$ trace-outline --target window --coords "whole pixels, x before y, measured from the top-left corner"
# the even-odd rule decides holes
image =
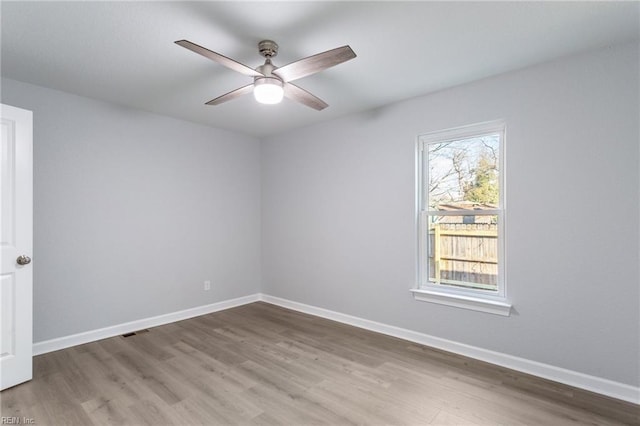
[[[505,124],[501,121],[480,124],[423,135],[418,137],[418,198],[418,288],[412,289],[415,299],[509,316],[510,307],[506,299],[504,264],[505,253],[504,246],[504,162]]]

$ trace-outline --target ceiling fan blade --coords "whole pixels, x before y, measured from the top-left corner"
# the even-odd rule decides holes
[[[303,89],[293,84],[289,83],[285,83],[283,88],[284,90],[284,96],[290,99],[301,103],[318,111],[322,110],[329,105],[317,97]]]
[[[257,76],[263,76],[263,74],[245,65],[227,57],[186,40],[175,41],[175,43],[183,47],[221,64],[233,70],[245,75],[254,77]]]
[[[272,72],[286,82],[293,81],[318,72],[357,57],[355,53],[348,45],[340,47],[305,58],[278,68]]]
[[[252,92],[254,87],[254,83],[247,85],[227,93],[216,98],[210,101],[206,102],[206,105],[218,105],[225,102],[229,101],[241,96]]]

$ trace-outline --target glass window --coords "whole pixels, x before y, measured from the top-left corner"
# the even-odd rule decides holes
[[[491,122],[419,136],[418,156],[419,254],[419,288],[446,294],[460,295],[497,300],[504,300],[506,296],[504,273],[504,184],[503,156],[505,140],[505,126],[503,122]]]

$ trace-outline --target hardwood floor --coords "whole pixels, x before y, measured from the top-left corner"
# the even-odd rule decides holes
[[[129,337],[116,337],[34,357],[34,380],[0,393],[3,418],[15,416],[38,425],[165,424],[185,425],[270,424],[296,425],[317,424],[346,425],[356,424],[439,425],[602,425],[640,424],[640,412],[637,406],[409,342],[259,302],[155,328]]]

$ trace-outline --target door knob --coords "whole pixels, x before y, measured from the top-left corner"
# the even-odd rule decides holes
[[[20,265],[26,265],[30,263],[31,262],[31,258],[25,255],[20,255],[16,260],[16,262]]]

